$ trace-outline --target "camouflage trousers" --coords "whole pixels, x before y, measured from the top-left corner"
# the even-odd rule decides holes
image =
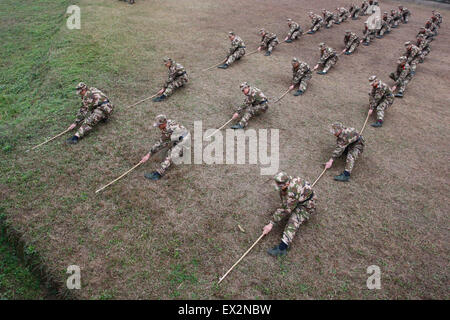
[[[383,121],[384,119],[385,112],[388,108],[388,107],[392,105],[394,101],[394,96],[392,95],[385,97],[375,108],[377,112],[377,120]]]
[[[351,13],[351,17],[354,19],[357,19],[359,17],[360,13],[360,9],[358,9],[356,10]]]
[[[300,226],[308,220],[309,220],[310,216],[316,212],[316,196],[314,195],[312,199],[301,205],[296,208],[291,214],[283,232],[282,241],[289,246],[290,246],[294,238],[294,237]],[[286,215],[286,211],[283,209],[278,209],[276,214],[281,217],[283,217]]]
[[[165,96],[169,96],[173,94],[174,90],[182,86],[189,81],[188,80],[187,74],[185,74],[183,75],[178,77],[173,81],[167,84],[164,93]]]
[[[421,52],[419,61],[423,62],[425,57],[429,54],[431,49],[430,48],[428,45],[427,47],[423,48]]]
[[[383,36],[386,32],[390,32],[391,31],[391,27],[387,24],[384,25],[378,30],[377,35],[379,36]]]
[[[396,83],[396,84],[398,91],[399,92],[403,93],[405,90],[407,85],[412,78],[412,75],[410,74],[402,81],[398,81],[398,75],[394,73],[391,73],[390,76],[390,78],[397,82]]]
[[[395,20],[393,19],[392,18],[391,25],[393,28],[394,26],[397,27],[399,25],[400,19]]]
[[[331,18],[326,22],[325,21],[325,25],[328,29],[329,28],[334,24],[335,20],[335,18],[333,17]]]
[[[347,44],[346,48],[349,48],[345,51],[352,53],[354,52],[359,45],[360,43],[359,39],[356,39],[349,47]]]
[[[299,89],[304,92],[305,92],[307,88],[307,85],[308,81],[312,78],[311,73],[306,73],[308,74],[303,75],[299,82],[298,81]]]
[[[230,55],[225,63],[228,65],[230,65],[235,61],[239,59],[245,55],[245,49],[243,48],[238,48],[234,53]]]
[[[359,141],[355,142],[347,147],[345,151],[346,155],[346,161],[345,170],[351,173],[353,169],[354,165],[355,162],[364,149],[364,139],[362,136]]]
[[[106,121],[111,113],[112,113],[113,107],[110,103],[109,103],[102,105],[102,107],[99,107],[93,110],[91,114],[86,118],[85,118],[83,122],[77,131],[76,134],[79,138],[83,137],[90,131],[101,121]]]
[[[322,22],[318,22],[313,25],[312,24],[311,31],[315,32],[319,30],[323,25],[323,20]]]
[[[369,43],[374,40],[376,32],[375,31],[375,30],[371,31],[366,32],[365,37],[364,35],[363,42],[365,43]]]
[[[338,60],[338,56],[336,55],[333,56],[327,59],[327,61],[323,64],[324,68],[323,67],[323,72],[328,72],[329,69],[336,64]]]
[[[170,167],[175,163],[175,164],[179,163],[185,152],[190,153],[190,143],[191,137],[189,132],[187,136],[182,139],[184,140],[171,148],[167,150],[167,154],[166,157],[161,164],[160,168],[156,170],[162,177]]]
[[[344,14],[340,16],[339,16],[337,20],[338,23],[341,23],[347,20],[348,18],[348,14]]]
[[[268,104],[266,101],[265,103],[256,105],[256,106],[247,107],[244,114],[240,120],[239,123],[244,128],[248,125],[248,121],[255,116],[259,115],[266,112],[268,108]]]
[[[279,44],[279,42],[278,38],[276,38],[272,40],[266,45],[268,46],[263,46],[263,49],[267,49],[268,52],[272,52],[275,47]]]
[[[418,64],[421,57],[421,56],[419,53],[417,56],[410,61],[407,62],[409,63],[411,67],[411,71],[414,72],[416,71],[417,65]]]
[[[303,33],[299,28],[298,30],[297,30],[293,32],[292,33],[290,36],[288,36],[289,39],[294,40],[299,38]]]
[[[401,19],[402,23],[407,23],[409,20],[409,15],[403,15]]]

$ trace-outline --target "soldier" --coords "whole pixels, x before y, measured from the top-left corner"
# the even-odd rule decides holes
[[[377,114],[377,121],[371,124],[372,127],[382,127],[384,119],[384,114],[387,109],[392,105],[394,101],[394,97],[391,90],[386,84],[382,82],[374,75],[369,78],[369,82],[371,83],[372,89],[369,95],[369,106],[370,104],[369,113],[370,116],[376,108]]]
[[[293,75],[292,84],[289,89],[292,90],[294,89],[296,85],[298,85],[298,89],[294,94],[294,96],[298,96],[303,94],[306,91],[307,87],[307,83],[311,78],[312,74],[311,70],[309,66],[306,62],[300,61],[295,57],[292,60],[292,67]]]
[[[415,45],[410,41],[406,42],[405,43],[406,51],[404,55],[405,56],[407,57],[407,62],[411,65],[411,69],[412,75],[414,75],[416,70],[417,64],[420,58],[421,51],[420,48]]]
[[[335,21],[335,16],[332,12],[325,9],[322,10],[324,24],[327,29],[331,27]]]
[[[431,19],[434,24],[438,27],[440,28],[440,24],[442,23],[442,15],[437,11],[433,10],[432,12],[433,16],[432,14],[432,19]]]
[[[306,33],[310,34],[314,34],[316,32],[323,26],[324,22],[321,16],[313,13],[314,12],[309,12],[309,17],[311,18],[311,22],[312,24],[310,30]]]
[[[390,33],[391,29],[391,19],[392,19],[388,14],[388,12],[384,12],[383,16],[381,20],[381,27],[377,32],[377,38],[381,38],[383,37],[385,33]]]
[[[317,198],[312,189],[309,182],[299,177],[294,178],[288,175],[284,172],[279,172],[274,178],[276,185],[276,189],[279,193],[281,201],[281,207],[275,211],[270,222],[263,228],[263,233],[266,235],[272,230],[273,226],[281,221],[284,217],[289,216],[289,220],[286,225],[284,231],[280,244],[268,250],[268,254],[276,257],[286,255],[288,247],[290,246],[297,231],[302,224],[309,220],[310,216],[316,212],[316,204]]]
[[[327,73],[329,69],[337,63],[338,59],[336,52],[333,48],[329,47],[326,46],[325,43],[320,43],[319,45],[321,56],[317,64],[314,68],[313,70],[317,70],[317,69],[320,65],[324,66],[322,71],[318,71],[317,73],[322,75]]]
[[[176,121],[168,119],[165,115],[158,115],[155,119],[154,127],[158,127],[161,132],[161,137],[152,147],[148,153],[141,159],[140,163],[145,163],[153,155],[163,148],[168,148],[165,160],[161,164],[161,168],[149,174],[144,175],[147,179],[154,180],[159,180],[166,172],[173,163],[177,163],[181,158],[185,152],[190,151],[189,147],[190,145],[190,133],[185,127],[177,123]]]
[[[401,16],[401,20],[404,24],[408,23],[409,19],[409,18],[411,14],[410,10],[405,7],[404,8],[401,4],[399,7],[399,11]]]
[[[368,14],[367,9],[369,8],[369,4],[368,1],[364,0],[361,6],[361,15],[365,15],[364,16]]]
[[[374,40],[376,34],[376,30],[374,29],[369,29],[368,24],[368,22],[365,22],[365,28],[363,31],[364,37],[361,41],[362,44],[363,42],[363,45],[367,46],[371,43],[370,42]]]
[[[175,62],[171,58],[165,57],[164,60],[165,65],[168,69],[168,79],[165,83],[163,88],[158,92],[159,96],[152,100],[156,102],[159,102],[165,99],[172,94],[174,90],[180,87],[184,87],[184,84],[188,82],[188,77],[184,67],[180,64]]]
[[[228,56],[226,62],[218,67],[219,68],[225,69],[236,60],[238,60],[245,55],[245,48],[246,48],[245,44],[242,39],[238,36],[236,36],[234,32],[230,30],[229,34],[229,38],[231,42],[231,47],[230,47]]]
[[[425,28],[429,29],[433,34],[435,37],[438,33],[437,31],[437,27],[434,23],[433,24],[431,20],[428,20],[425,25]]]
[[[345,49],[341,52],[347,55],[348,55],[352,54],[359,45],[360,44],[360,40],[356,33],[352,32],[349,30],[347,30],[344,38]]]
[[[263,49],[267,49],[265,56],[267,56],[271,55],[272,51],[279,43],[276,34],[266,32],[265,29],[261,29],[259,33],[262,37],[260,46],[258,47],[258,51],[260,51]]]
[[[339,24],[347,20],[350,14],[349,10],[348,10],[344,7],[340,7],[336,8],[337,12],[338,10],[337,21],[334,22],[337,24]]]
[[[419,32],[416,36],[416,38],[423,36],[430,42],[434,40],[434,33],[430,30],[424,27],[421,27]]]
[[[403,98],[402,97],[407,85],[411,79],[412,77],[411,70],[411,66],[408,64],[407,59],[405,56],[401,56],[397,62],[398,63],[396,71],[390,74],[390,78],[394,80],[395,84],[393,88],[392,87],[392,92],[394,92],[398,87],[398,91],[395,95],[395,97]]]
[[[349,9],[349,11],[353,20],[354,20],[358,19],[360,12],[360,8],[356,5],[353,3],[352,3]]]
[[[358,157],[363,152],[365,143],[364,137],[358,133],[356,129],[349,127],[344,127],[342,123],[336,122],[331,125],[330,132],[337,137],[337,146],[333,152],[331,157],[327,163],[325,163],[325,168],[330,169],[335,159],[339,158],[341,155],[346,154],[346,163],[345,170],[339,175],[334,177],[334,180],[339,181],[345,182],[349,181],[350,177],[354,164]]]
[[[427,38],[423,35],[417,38],[417,42],[416,46],[420,48],[421,50],[420,58],[419,59],[419,63],[423,63],[425,58],[429,53],[431,49],[430,45],[430,41],[426,39]]]
[[[391,19],[392,17],[391,23],[391,27],[393,28],[397,28],[401,19],[401,14],[397,11],[394,9],[392,9],[391,12]]]
[[[299,24],[293,21],[291,20],[293,19],[287,19],[288,25],[290,29],[288,34],[286,38],[285,37],[285,42],[290,43],[294,40],[299,38],[303,33],[303,31]]]
[[[75,135],[68,139],[66,143],[75,144],[81,139],[101,121],[106,122],[113,110],[113,106],[106,95],[96,88],[92,87],[88,88],[85,83],[81,82],[76,87],[77,94],[82,97],[82,104],[76,116],[76,119],[74,123],[70,125],[68,129],[72,130],[82,122]]]
[[[261,90],[255,87],[251,87],[246,81],[240,85],[240,88],[246,97],[244,103],[240,106],[234,114],[232,118],[236,120],[242,112],[243,114],[239,122],[231,127],[233,129],[243,129],[248,125],[248,121],[255,116],[259,115],[266,112],[268,108],[268,100]]]

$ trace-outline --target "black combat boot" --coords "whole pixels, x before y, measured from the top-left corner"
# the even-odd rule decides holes
[[[299,89],[300,90],[297,90],[294,94],[294,96],[298,96],[303,94],[304,92],[303,91]]]
[[[227,69],[229,65],[225,63],[217,67],[223,69]]]
[[[156,171],[153,172],[149,174],[144,174],[145,178],[152,180],[158,180],[162,178],[161,174]]]
[[[382,126],[383,121],[381,120],[377,120],[376,122],[371,124],[372,127],[377,127],[375,128],[379,127],[383,127]]]
[[[165,98],[166,100],[166,96],[164,94],[158,97],[153,98],[152,100],[155,102],[159,102],[164,100]]]
[[[75,135],[71,137],[72,138],[67,139],[67,143],[70,144],[77,144],[79,140],[79,137]]]
[[[339,175],[334,177],[334,180],[339,181],[345,182],[349,181],[350,177],[350,173],[347,171],[345,171]]]
[[[241,124],[237,123],[239,124],[236,124],[230,127],[233,129],[244,129],[244,128]]]

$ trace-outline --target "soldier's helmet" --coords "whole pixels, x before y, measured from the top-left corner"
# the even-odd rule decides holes
[[[166,56],[166,57],[163,58],[164,63],[171,62],[172,64],[173,60],[171,58]]]
[[[288,23],[292,22],[292,19],[288,18],[287,21]]]
[[[325,43],[324,42],[320,42],[322,43],[319,43],[319,48],[321,48],[325,47]]]
[[[283,172],[279,172],[274,176],[274,180],[276,184],[276,189],[279,190],[280,190],[282,186],[284,186],[288,181],[289,183],[290,177],[286,174],[288,173]]]
[[[333,134],[335,134],[344,128],[343,124],[340,122],[333,122],[335,123],[331,124],[330,128],[330,132]]]
[[[299,62],[298,58],[294,57],[293,56],[292,63],[293,65],[297,63],[299,63]]]
[[[409,42],[405,42],[404,45],[406,47],[407,47],[412,44],[411,41],[407,41]]]
[[[350,34],[351,32],[351,30],[346,30],[345,32],[346,34]]]
[[[230,31],[228,32],[229,36],[233,36],[236,34],[232,31]]]
[[[406,56],[402,56],[398,59],[398,63],[401,63],[407,61],[407,57]]]
[[[87,89],[87,85],[83,82],[82,82],[78,83],[78,84],[76,88],[77,93],[80,93],[82,90]]]
[[[153,125],[154,127],[158,127],[160,125],[165,123],[166,121],[167,123],[167,117],[165,115],[161,114],[155,117],[155,121]]]
[[[378,80],[376,75],[373,75],[369,77],[369,82],[372,83]]]
[[[262,35],[266,33],[265,29],[263,28],[259,30],[259,34]]]
[[[240,88],[242,92],[245,88],[249,87],[249,84],[247,82],[244,82],[240,84]]]

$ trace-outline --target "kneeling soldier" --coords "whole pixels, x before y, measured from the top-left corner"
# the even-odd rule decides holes
[[[341,122],[336,122],[331,125],[330,132],[337,137],[337,145],[335,149],[332,154],[332,156],[329,160],[325,165],[326,170],[327,169],[331,168],[334,160],[342,155],[346,153],[346,163],[345,170],[339,175],[334,177],[334,180],[346,182],[349,181],[352,170],[355,162],[359,155],[363,152],[365,143],[363,136],[358,133],[356,129],[349,127],[344,127]]]
[[[265,54],[265,56],[267,56],[271,55],[272,51],[279,43],[276,34],[272,33],[267,33],[264,28],[260,30],[261,39],[261,43],[259,47],[258,46],[258,51],[262,51],[260,50],[265,49],[267,50]]]
[[[385,110],[386,110],[392,105],[394,101],[394,97],[390,88],[386,84],[382,82],[374,75],[369,78],[369,82],[371,83],[372,89],[369,95],[369,104],[370,106],[369,113],[370,116],[376,108],[377,114],[377,121],[371,124],[372,127],[381,127],[383,123],[384,119]]]
[[[165,83],[163,88],[157,93],[161,95],[153,99],[153,101],[157,102],[161,101],[165,99],[172,94],[174,90],[180,87],[184,86],[184,84],[188,82],[188,77],[184,67],[181,64],[177,63],[170,58],[166,57],[164,60],[165,65],[168,69],[168,79]]]
[[[287,249],[291,244],[296,233],[302,224],[309,220],[310,216],[316,212],[316,196],[311,188],[310,183],[299,177],[294,178],[288,175],[284,172],[279,172],[274,178],[276,184],[276,188],[279,193],[281,201],[281,207],[275,211],[270,222],[263,228],[263,233],[267,234],[272,230],[273,226],[281,221],[285,216],[289,216],[289,220],[286,225],[284,231],[280,244],[267,251],[272,256],[283,256],[287,254]]]
[[[352,3],[349,9],[349,11],[353,20],[354,20],[358,19],[360,12],[360,8],[356,5],[353,3]]]
[[[93,87],[88,88],[82,81],[76,87],[77,92],[82,98],[82,105],[77,114],[75,122],[69,126],[70,131],[82,122],[82,123],[75,135],[66,141],[70,144],[75,144],[97,125],[101,121],[106,122],[113,110],[113,106],[109,101],[108,97],[99,90]]]
[[[360,40],[356,33],[352,32],[349,30],[347,30],[345,35],[344,40],[345,47],[343,51],[341,51],[347,55],[348,55],[352,54],[357,47],[359,46],[360,42]]]
[[[244,112],[238,124],[233,125],[231,128],[234,129],[243,129],[248,125],[248,121],[255,116],[266,112],[268,108],[268,101],[266,97],[262,92],[262,91],[255,87],[251,87],[246,81],[240,85],[240,88],[246,97],[244,102],[233,115],[233,120],[236,120],[240,114]]]
[[[294,89],[296,85],[298,85],[298,89],[296,93],[293,94],[296,96],[302,95],[306,90],[307,88],[307,83],[311,78],[312,73],[310,68],[308,64],[305,62],[301,62],[296,58],[294,57],[292,61],[292,65],[293,77],[292,84],[289,89],[292,90]]]
[[[245,55],[245,44],[242,39],[238,36],[236,36],[234,32],[230,30],[229,34],[229,38],[231,42],[231,47],[230,47],[228,56],[226,62],[218,67],[219,68],[226,69],[230,65],[236,60],[238,60]]]
[[[141,159],[141,163],[145,163],[155,153],[164,148],[168,148],[166,158],[161,164],[161,168],[149,174],[143,175],[147,178],[153,180],[159,180],[173,163],[176,160],[180,159],[183,155],[184,152],[191,151],[186,145],[190,145],[190,132],[184,127],[173,120],[167,119],[165,115],[158,115],[155,119],[154,127],[158,127],[161,132],[160,140],[154,144],[148,153]],[[187,151],[183,150],[187,148]]]
[[[288,34],[286,38],[285,37],[285,42],[290,43],[294,40],[300,37],[303,33],[303,31],[298,23],[297,23],[291,20],[293,19],[288,19],[288,25],[290,29]]]
[[[317,64],[314,68],[313,70],[317,70],[317,69],[321,64],[323,66],[323,70],[316,73],[320,74],[326,74],[331,67],[335,65],[338,60],[338,57],[335,50],[333,48],[329,47],[326,46],[325,43],[320,43],[319,45],[321,56]]]
[[[401,56],[397,62],[398,64],[396,71],[390,74],[390,78],[394,80],[395,81],[395,85],[392,89],[393,93],[398,87],[398,91],[395,95],[395,97],[403,98],[402,97],[407,85],[411,79],[412,78],[411,67],[407,61],[407,59],[405,56]]]
[[[315,14],[312,12],[310,12],[309,15],[310,19],[311,17],[311,22],[312,24],[310,30],[306,33],[310,34],[313,34],[319,30],[323,25],[324,23],[323,18],[319,15]]]

